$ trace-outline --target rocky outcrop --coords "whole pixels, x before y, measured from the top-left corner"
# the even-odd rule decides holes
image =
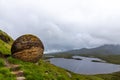
[[[12,55],[13,57],[24,61],[31,62],[36,62],[42,57],[44,49],[44,47],[40,39],[33,35],[29,34],[25,35],[24,35],[16,39],[13,44],[11,49]]]
[[[0,40],[1,40],[9,44],[12,44],[13,40],[9,35],[1,30],[0,31]]]
[[[1,30],[0,31],[0,57],[5,57],[3,56],[9,55],[7,56],[11,55],[11,46],[13,42],[13,40],[8,34]]]

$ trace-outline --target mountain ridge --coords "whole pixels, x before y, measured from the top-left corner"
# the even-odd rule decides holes
[[[87,48],[77,49],[60,52],[56,52],[52,53],[49,54],[57,54],[61,53],[64,54],[62,53],[68,54],[66,53],[71,54],[94,54],[92,53],[97,54],[103,54],[107,55],[112,54],[116,55],[120,54],[120,45],[106,44],[98,47],[92,48]]]

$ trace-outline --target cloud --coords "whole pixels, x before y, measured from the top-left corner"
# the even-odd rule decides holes
[[[86,47],[91,48],[89,47],[94,47],[105,44],[120,44],[120,16],[120,4],[119,6],[120,1],[118,0],[67,0],[22,0],[18,1],[14,0],[0,0],[0,28],[8,33],[15,39],[20,36],[20,35],[29,33],[37,35],[43,42],[45,46],[46,51],[66,50],[80,48]]]

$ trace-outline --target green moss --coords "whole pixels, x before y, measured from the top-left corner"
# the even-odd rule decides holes
[[[1,40],[0,41],[0,53],[5,54],[10,54],[11,53],[10,48],[11,50],[11,45],[7,44]]]
[[[1,30],[0,31],[0,54],[11,54],[11,46],[13,42],[13,39],[7,34]]]
[[[0,59],[0,67],[3,67],[4,65],[4,61],[1,57]]]

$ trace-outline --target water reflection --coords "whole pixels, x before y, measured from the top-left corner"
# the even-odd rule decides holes
[[[73,58],[79,58],[83,60],[68,59],[60,58],[54,58],[50,59],[50,62],[55,65],[71,71],[76,73],[83,74],[103,74],[115,72],[120,71],[120,65],[111,64],[107,63],[95,62],[91,62],[92,60],[96,60],[104,62],[103,60],[96,58],[90,58],[78,56],[73,56]]]

